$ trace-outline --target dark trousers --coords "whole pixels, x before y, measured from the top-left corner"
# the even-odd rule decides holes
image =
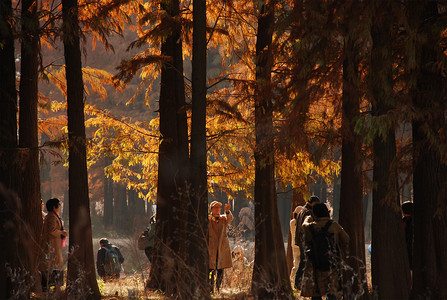
[[[301,246],[299,246],[300,252],[300,260],[298,268],[296,273],[295,280],[295,288],[298,290],[302,289],[301,288],[301,283],[304,271],[304,269],[306,261],[305,248]]]
[[[221,284],[223,280],[223,269],[209,269],[209,271],[211,274],[209,284],[210,282],[211,291],[215,290],[214,289],[214,283],[216,283],[216,287],[218,292],[220,289]],[[216,275],[217,272],[217,277]],[[216,280],[215,278],[216,276]]]
[[[44,292],[48,291],[48,288],[52,286],[59,286],[63,285],[64,273],[63,271],[57,270],[52,270],[51,272],[47,271],[41,271],[41,281],[42,291]]]

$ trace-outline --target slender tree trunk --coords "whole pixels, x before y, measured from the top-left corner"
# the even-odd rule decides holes
[[[416,86],[412,94],[414,111],[418,112],[412,125],[413,145],[413,167],[414,225],[413,280],[412,299],[447,299],[447,254],[445,250],[447,246],[447,160],[444,148],[447,140],[445,114],[447,110],[445,99],[446,90],[445,77],[440,69],[433,67],[444,58],[443,49],[439,43],[441,33],[445,28],[445,23],[439,14],[437,1],[415,1],[410,8],[409,15],[410,28],[418,38],[415,42],[415,50],[418,69],[413,71],[416,81]]]
[[[273,3],[264,4],[261,7],[258,19],[258,27],[256,47],[256,77],[257,87],[255,97],[255,130],[256,134],[255,161],[255,254],[253,273],[252,292],[258,299],[282,299],[291,297],[291,287],[287,269],[287,265],[277,205],[277,199],[274,174],[274,144],[273,111],[271,84],[271,69],[273,61],[271,48],[274,20],[274,8]]]
[[[117,225],[117,229],[124,229],[128,230],[129,213],[127,201],[127,191],[126,186],[122,183],[116,183],[118,184],[114,184],[115,188],[114,198],[115,202],[114,208],[115,224]]]
[[[108,228],[113,225],[114,215],[113,216],[114,209],[114,205],[113,200],[114,196],[113,187],[113,181],[110,177],[109,179],[104,173],[104,218],[103,220],[105,228]],[[105,167],[107,167],[110,163],[110,159],[106,157],[105,162]]]
[[[349,267],[344,273],[344,294],[347,299],[352,299],[368,293],[366,278],[365,249],[363,215],[362,171],[361,142],[361,138],[354,131],[355,121],[359,116],[360,108],[359,106],[360,96],[358,88],[358,65],[356,59],[358,49],[355,49],[354,42],[351,38],[346,37],[344,49],[343,72],[342,118],[342,161],[341,178],[339,222],[350,236],[349,251],[349,256],[346,261]]]
[[[39,24],[37,12],[37,0],[23,0],[21,16],[22,29],[21,60],[20,92],[19,137],[19,146],[23,152],[22,181],[21,185],[27,188],[21,189],[20,195],[23,207],[22,214],[22,218],[29,226],[30,232],[28,233],[31,238],[29,240],[34,242],[30,244],[30,256],[24,258],[28,270],[33,274],[37,271],[37,256],[39,253],[39,244],[42,226],[40,183],[38,139],[38,112],[37,108],[38,100],[38,60],[39,38]]]
[[[14,40],[12,30],[12,4],[10,0],[0,1],[0,49],[0,152],[0,240],[5,241],[11,241],[4,243],[0,250],[0,299],[8,299],[12,296],[13,288],[10,276],[7,272],[7,263],[12,269],[20,267],[20,263],[18,255],[21,245],[15,241],[22,240],[19,217],[20,213],[20,203],[17,196],[19,178],[18,173],[17,136],[17,97],[15,81],[15,73]]]
[[[144,220],[146,216],[145,205],[145,200],[141,198],[136,190],[132,190],[135,194],[135,207],[137,211],[137,217],[142,220]]]
[[[77,0],[62,0],[63,24],[63,38],[66,69],[67,95],[68,133],[69,161],[69,248],[72,252],[69,257],[67,283],[68,294],[79,293],[79,288],[90,293],[83,296],[85,298],[97,299],[101,297],[97,283],[93,254],[92,233],[89,204],[88,182],[86,154],[86,142],[84,118],[84,92],[80,45],[80,31],[78,17],[78,5]]]
[[[51,160],[50,162],[51,157],[45,157],[44,152],[40,152],[39,155],[40,180],[41,197],[44,202],[48,199],[52,198],[52,190],[51,169]],[[49,136],[42,132],[40,136],[40,141],[42,145],[49,141]]]
[[[187,125],[183,73],[183,67],[181,29],[181,24],[174,19],[179,16],[179,0],[170,0],[161,2],[162,8],[168,13],[161,22],[167,22],[173,24],[172,31],[162,44],[161,49],[161,54],[169,58],[162,69],[159,108],[161,142],[159,148],[159,162],[157,200],[157,221],[153,260],[148,288],[161,290],[169,296],[176,295],[180,298],[187,298],[183,295],[191,284],[189,277],[185,275],[186,220],[187,216],[186,212],[189,201],[185,199],[187,192],[185,184],[189,173],[188,164],[189,158]]]
[[[193,3],[193,47],[192,70],[192,112],[191,135],[190,177],[191,187],[191,195],[188,218],[189,220],[188,232],[189,236],[189,256],[188,263],[195,278],[193,278],[195,283],[192,287],[192,295],[200,296],[200,298],[209,298],[208,271],[209,266],[208,261],[208,200],[207,177],[206,121],[206,58],[207,54],[206,33],[206,0],[195,0]]]
[[[373,147],[374,156],[373,179],[373,208],[372,231],[372,275],[374,296],[378,299],[408,299],[411,283],[409,264],[401,216],[399,192],[398,194],[395,130],[396,124],[386,119],[394,105],[392,68],[393,70],[392,43],[392,2],[385,0],[376,2],[373,15],[374,20],[371,31],[373,45],[371,51],[370,78],[370,84],[372,95],[372,110],[373,118],[381,118],[385,121],[378,126],[386,127],[385,136],[379,135],[374,138]]]

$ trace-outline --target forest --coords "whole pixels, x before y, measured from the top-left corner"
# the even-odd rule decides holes
[[[340,224],[349,236],[348,254],[343,262],[342,299],[447,299],[447,0],[253,0],[194,0],[96,0],[2,0],[0,6],[0,239],[0,299],[303,299],[290,278],[293,257],[289,223],[295,208],[316,194],[332,210],[332,218]],[[235,284],[243,287],[235,291],[226,278],[227,292],[210,293],[208,240],[209,204],[214,200],[230,205],[235,218],[229,232],[232,245],[241,246],[238,211],[254,203],[254,226],[251,261]],[[52,198],[60,198],[69,243],[64,249],[65,283],[60,294],[43,294],[38,290],[42,248],[43,217],[41,204]],[[125,293],[108,294],[106,284],[98,278],[95,266],[98,241],[103,235],[127,245],[127,281],[122,283]],[[136,240],[156,212],[156,225],[151,264],[136,247]],[[409,201],[414,204],[412,258],[408,257],[400,204]],[[143,282],[134,290],[131,281]]]

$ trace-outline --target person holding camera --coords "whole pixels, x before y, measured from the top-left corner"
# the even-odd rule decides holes
[[[209,216],[209,259],[210,283],[211,291],[214,291],[214,285],[219,293],[223,277],[223,269],[232,267],[232,259],[229,240],[227,234],[227,225],[233,220],[233,216],[230,210],[232,204],[228,203],[225,206],[225,215],[220,215],[222,203],[214,200],[210,205],[211,214]]]

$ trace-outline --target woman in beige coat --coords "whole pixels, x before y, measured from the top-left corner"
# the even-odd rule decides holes
[[[209,243],[208,247],[209,255],[209,270],[211,274],[210,279],[211,290],[214,291],[214,280],[216,283],[217,292],[218,290],[219,292],[223,277],[223,269],[232,267],[232,260],[229,240],[227,234],[227,225],[233,220],[233,216],[230,210],[232,204],[228,203],[225,206],[225,215],[220,214],[222,203],[213,200],[210,205],[211,214],[209,216]],[[214,279],[217,271],[217,277],[215,281]]]
[[[327,299],[341,299],[342,295],[342,288],[341,284],[342,280],[342,275],[340,266],[336,267],[332,267],[329,271],[323,271],[314,269],[311,259],[307,257],[302,280],[302,287],[301,296],[306,297],[312,297],[312,299],[321,299],[322,296],[327,295]],[[332,234],[340,252],[340,258],[342,258],[346,252],[349,242],[349,236],[342,227],[336,222],[331,220],[327,206],[323,203],[318,203],[313,206],[312,210],[316,220],[311,222],[309,217],[304,221],[303,226],[305,237],[305,245],[307,250],[310,246],[312,238],[310,226],[312,226],[316,232],[320,231],[328,222],[332,222],[326,231]]]
[[[42,272],[42,285],[44,291],[48,285],[53,283],[52,281],[57,285],[62,285],[61,281],[63,280],[62,271],[63,264],[62,249],[62,244],[68,233],[63,228],[63,224],[61,218],[59,217],[60,205],[60,201],[56,198],[52,198],[46,202],[46,206],[48,213],[44,219],[42,235],[42,239],[41,239],[44,256],[43,260],[41,263],[40,268]],[[50,282],[47,281],[51,278]]]

